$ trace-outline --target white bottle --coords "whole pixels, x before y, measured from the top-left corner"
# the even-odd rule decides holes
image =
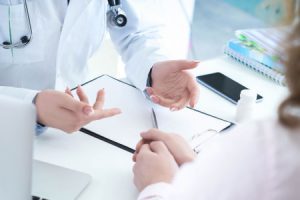
[[[237,104],[236,117],[236,122],[241,123],[252,119],[253,117],[257,95],[258,94],[253,91],[248,89],[244,89],[246,90],[242,90],[240,94],[240,99]]]

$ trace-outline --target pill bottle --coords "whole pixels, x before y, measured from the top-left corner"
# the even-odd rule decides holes
[[[243,122],[251,120],[253,117],[255,106],[257,95],[257,93],[251,90],[247,89],[243,90],[242,90],[240,94],[240,99],[237,104],[236,115],[236,122],[239,123],[243,123]]]

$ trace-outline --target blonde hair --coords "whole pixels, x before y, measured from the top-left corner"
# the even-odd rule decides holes
[[[300,126],[300,22],[298,18],[292,33],[288,38],[286,42],[286,50],[287,54],[283,61],[286,67],[286,77],[288,85],[290,92],[290,94],[286,100],[280,105],[279,110],[279,119],[281,123],[289,128],[295,128]],[[300,16],[299,14],[298,12],[298,16]]]
[[[291,22],[299,16],[299,5],[300,1],[298,0],[284,0],[283,3],[284,1],[284,5],[286,12],[286,13],[284,17],[284,21],[285,23],[289,23]]]

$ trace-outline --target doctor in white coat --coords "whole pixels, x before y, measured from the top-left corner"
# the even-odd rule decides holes
[[[87,61],[101,45],[107,26],[111,37],[126,66],[127,78],[142,91],[147,87],[147,79],[151,86],[147,90],[151,97],[152,101],[173,110],[178,110],[189,104],[194,107],[198,97],[198,87],[194,79],[186,70],[196,67],[197,62],[184,60],[169,60],[161,45],[162,36],[160,30],[163,26],[150,15],[143,15],[143,11],[139,11],[135,6],[136,0],[124,0],[120,2],[127,18],[127,24],[123,27],[117,27],[107,22],[107,11],[113,7],[105,0],[0,0],[0,93],[28,101],[32,101],[36,104],[38,122],[44,125],[60,129],[66,132],[73,132],[89,122],[118,114],[120,110],[116,108],[103,109],[104,97],[104,90],[99,90],[97,99],[92,106],[85,95],[83,90],[79,87],[77,91],[80,101],[72,97],[68,88],[65,93],[54,90],[59,82],[71,87],[85,82],[87,72]],[[160,2],[153,0],[153,4]]]

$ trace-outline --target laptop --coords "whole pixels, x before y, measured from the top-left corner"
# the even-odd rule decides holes
[[[65,168],[39,161],[35,161],[32,159],[33,153],[33,143],[35,131],[36,112],[34,106],[23,102],[16,99],[0,95],[0,180],[0,199],[18,200],[33,199],[66,200],[71,200],[76,199],[89,183],[91,178],[88,174]]]

